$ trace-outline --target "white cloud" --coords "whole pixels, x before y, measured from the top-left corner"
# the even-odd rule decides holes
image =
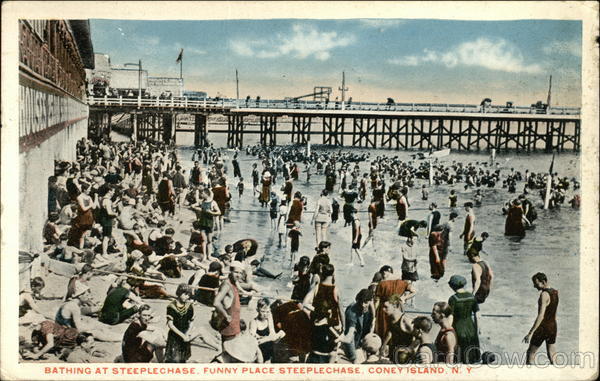
[[[355,40],[354,35],[340,36],[334,31],[323,32],[314,27],[298,24],[293,26],[290,35],[278,35],[273,39],[266,41],[234,40],[230,41],[230,47],[234,53],[243,56],[254,56],[258,58],[275,58],[283,56],[290,56],[301,59],[313,57],[318,60],[325,61],[331,57],[331,50],[352,44]]]
[[[242,56],[252,56],[254,55],[254,51],[251,47],[251,42],[245,41],[230,41],[230,46],[234,53],[235,53]]]
[[[193,47],[183,47],[184,51],[184,56],[185,54],[194,55],[203,55],[207,53],[205,50]]]
[[[203,55],[207,53],[205,50],[201,49],[191,46],[184,45],[180,42],[176,42],[173,46],[173,50],[177,52],[177,54],[179,53],[180,49],[184,48],[184,57],[186,54],[193,55]]]
[[[404,56],[406,57],[388,59],[387,62],[394,65],[405,66],[418,66],[420,61],[419,57],[415,56]]]
[[[581,55],[581,47],[580,43],[575,40],[568,41],[554,41],[548,45],[543,48],[543,52],[548,55],[555,54],[559,54],[563,55],[568,54],[578,57],[582,56]]]
[[[160,44],[160,40],[159,37],[153,36],[133,36],[129,39],[131,39],[133,43],[143,48],[144,47],[154,47]]]
[[[378,29],[383,30],[395,27],[405,23],[405,20],[393,19],[359,19],[360,23],[363,27],[370,28],[374,28]]]
[[[436,51],[425,49],[421,55],[414,55],[390,59],[387,63],[404,66],[417,66],[423,63],[438,63],[450,68],[458,66],[476,66],[485,68],[490,70],[514,73],[528,73],[533,74],[542,72],[543,68],[540,64],[526,64],[523,54],[515,47],[505,40],[502,39],[492,40],[485,38],[479,38],[479,39],[462,43],[446,51]]]

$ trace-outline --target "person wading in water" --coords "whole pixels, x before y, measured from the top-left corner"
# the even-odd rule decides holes
[[[524,337],[523,342],[529,344],[527,352],[527,365],[532,364],[538,349],[545,340],[549,360],[551,364],[555,364],[556,353],[556,349],[555,345],[557,333],[556,315],[559,299],[558,294],[558,290],[549,288],[547,276],[543,273],[539,272],[532,276],[533,287],[540,291],[540,296],[538,300],[538,314],[534,323],[528,334]]]

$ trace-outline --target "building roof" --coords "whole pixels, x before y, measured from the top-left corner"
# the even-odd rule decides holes
[[[94,69],[94,51],[91,36],[89,20],[68,20],[68,23],[71,29],[85,69]]]

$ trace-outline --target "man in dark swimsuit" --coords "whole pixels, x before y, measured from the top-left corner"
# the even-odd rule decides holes
[[[468,259],[472,264],[472,275],[473,293],[478,304],[484,303],[491,290],[493,277],[493,273],[488,263],[480,259],[479,251],[469,249],[468,254]]]
[[[356,351],[359,346],[363,338],[371,331],[373,322],[373,315],[370,308],[373,297],[373,293],[367,289],[363,289],[355,296],[355,302],[351,304],[346,308],[345,315],[345,322],[346,324],[343,338],[339,341],[342,343],[342,348],[348,360],[355,364],[357,360]]]
[[[433,307],[431,316],[433,321],[439,325],[440,329],[435,341],[436,354],[436,358],[434,362],[447,363],[453,364],[452,363],[456,362],[457,344],[458,340],[452,324],[452,309],[447,302],[436,302]]]
[[[123,335],[122,344],[121,343],[123,363],[148,363],[154,358],[155,350],[157,355],[157,358],[162,358],[162,351],[150,344],[137,335],[147,329],[148,324],[152,318],[152,313],[148,305],[144,305],[139,309],[137,318],[132,321]]]
[[[527,352],[527,365],[533,364],[536,352],[545,340],[546,344],[548,357],[551,364],[555,363],[556,352],[555,343],[557,334],[556,313],[559,301],[558,294],[558,290],[553,289],[548,287],[547,275],[539,272],[532,276],[533,287],[540,291],[540,296],[538,300],[538,314],[534,323],[528,334],[524,337],[523,342],[529,344]]]
[[[418,316],[413,321],[413,328],[414,326],[413,334],[418,341],[420,345],[416,348],[415,353],[414,362],[418,364],[432,364],[436,359],[436,349],[433,343],[435,339],[434,340],[432,329],[433,323],[430,317],[424,316]]]

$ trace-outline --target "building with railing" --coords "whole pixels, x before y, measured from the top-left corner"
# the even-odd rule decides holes
[[[54,160],[74,160],[76,142],[87,135],[89,109],[86,100],[86,90],[87,86],[85,69],[94,67],[93,49],[90,34],[89,20],[19,20],[19,146],[20,246],[22,250],[37,252],[42,251],[43,245],[41,233],[47,216],[48,206],[48,177],[54,174]]]

